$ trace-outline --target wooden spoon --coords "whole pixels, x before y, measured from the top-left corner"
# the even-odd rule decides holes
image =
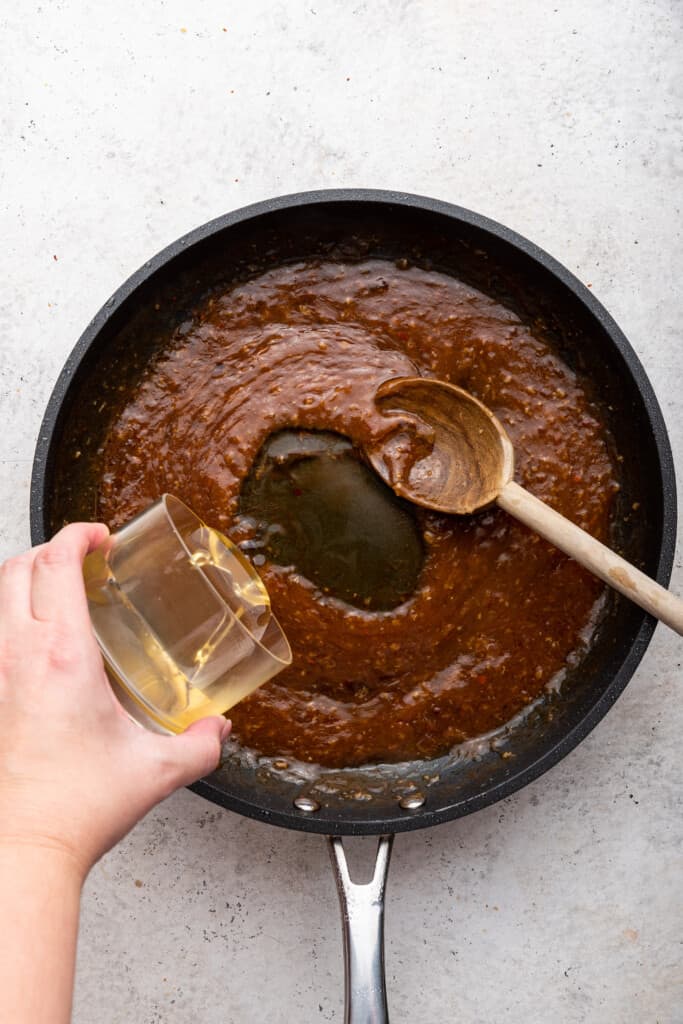
[[[430,429],[430,450],[426,452],[417,441],[413,452],[410,445],[399,450],[399,457],[390,459],[381,444],[367,450],[368,458],[375,469],[396,493],[417,504],[446,513],[468,514],[495,503],[678,633],[683,635],[683,601],[668,591],[593,537],[514,482],[514,452],[512,444],[500,422],[481,402],[459,387],[437,380],[418,377],[405,377],[390,380],[381,385],[374,398],[381,412],[411,413]]]

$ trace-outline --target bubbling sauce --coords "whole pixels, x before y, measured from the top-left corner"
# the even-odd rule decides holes
[[[381,534],[381,500],[372,527],[364,513],[373,484],[349,464],[366,446],[394,445],[404,437],[402,417],[381,415],[372,402],[377,386],[391,377],[421,374],[453,382],[482,400],[502,422],[516,449],[516,478],[532,492],[601,540],[608,539],[610,506],[618,485],[604,414],[585,380],[570,369],[536,330],[488,296],[449,276],[376,259],[358,263],[320,262],[290,264],[212,293],[174,333],[148,366],[105,438],[98,491],[99,515],[115,529],[169,490],[254,556],[294,653],[293,665],[231,711],[236,738],[259,753],[338,767],[440,756],[458,743],[501,727],[555,684],[587,648],[603,586],[583,569],[497,508],[461,518],[413,508],[396,552],[407,551],[402,584],[385,599],[374,599],[382,574],[360,596],[321,567],[340,535],[339,515],[317,515],[317,568],[304,558],[306,530],[288,548],[263,542],[273,521],[284,517],[295,537],[295,506],[271,501],[253,485],[253,472],[281,431],[297,431],[304,439],[321,431],[340,436],[338,452],[357,498],[345,488],[353,530],[363,535],[348,540],[366,555],[369,577],[385,555],[389,566],[396,553],[368,555],[366,528]],[[330,499],[329,479],[308,467],[304,472],[309,510]],[[396,522],[397,509],[387,504],[387,523]]]

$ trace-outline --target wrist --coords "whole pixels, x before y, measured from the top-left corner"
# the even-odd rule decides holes
[[[89,869],[83,864],[75,853],[62,841],[55,837],[44,835],[34,835],[14,834],[5,830],[0,832],[0,876],[9,877],[25,877],[31,874],[37,881],[44,880],[50,884],[56,882],[79,895]]]
[[[2,910],[2,953],[0,957],[0,1019],[18,1024],[67,1024],[70,1020],[75,956],[80,908],[82,873],[71,852],[59,842],[43,837],[9,834],[6,829],[0,832],[0,906]]]

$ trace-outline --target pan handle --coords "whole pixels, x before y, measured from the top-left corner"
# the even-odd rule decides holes
[[[379,838],[373,878],[366,884],[353,883],[351,879],[341,837],[328,837],[328,845],[334,871],[342,914],[345,972],[345,1024],[388,1024],[388,1019],[384,967],[384,897],[394,835],[384,835]]]

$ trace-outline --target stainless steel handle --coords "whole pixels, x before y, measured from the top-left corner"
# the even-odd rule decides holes
[[[338,837],[327,837],[341,907],[345,966],[345,1024],[389,1024],[384,969],[384,897],[393,840],[393,834],[379,837],[373,877],[370,882],[363,884],[351,882],[342,839]]]

